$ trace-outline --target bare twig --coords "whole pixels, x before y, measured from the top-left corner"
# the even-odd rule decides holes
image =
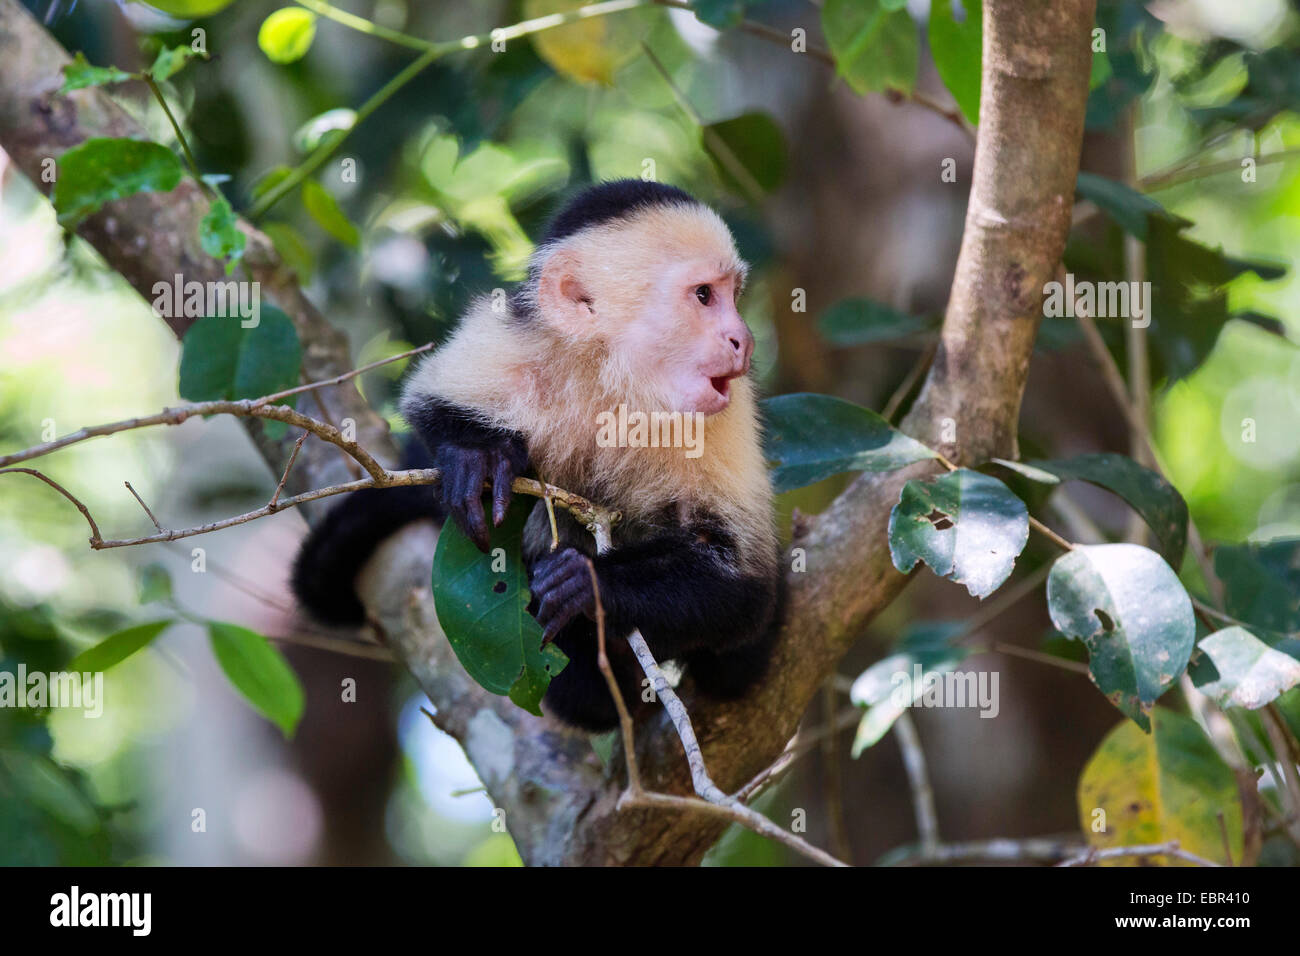
[[[1092,848],[1057,865],[1062,867],[1081,866],[1088,866],[1102,860],[1136,856],[1140,857],[1153,856],[1168,856],[1206,867],[1218,867],[1222,865],[1182,849],[1178,840],[1173,840],[1166,843],[1102,848]]]
[[[916,729],[909,713],[903,711],[895,722],[894,727],[911,791],[923,858],[928,858],[939,845],[938,819],[924,755]]]
[[[296,441],[280,480],[270,501],[267,506],[272,509],[276,508],[281,494],[287,482],[291,470],[306,439],[310,433],[305,431]]]
[[[924,349],[916,362],[909,371],[891,396],[882,410],[881,416],[888,421],[892,421],[895,415],[920,378],[930,368],[938,346],[937,340],[932,342]]]
[[[136,491],[129,482],[124,482],[125,486],[131,493],[142,507],[156,528],[161,532],[164,530],[155,515],[143,499]]]

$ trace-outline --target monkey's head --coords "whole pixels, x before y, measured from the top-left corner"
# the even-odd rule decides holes
[[[621,383],[637,383],[636,394],[654,396],[662,410],[714,414],[728,407],[732,380],[747,374],[754,341],[736,306],[746,273],[728,229],[717,214],[677,188],[638,180],[622,180],[600,184],[578,195],[559,213],[534,257],[522,299],[526,313],[574,347],[596,349],[602,357],[600,373],[615,391]]]

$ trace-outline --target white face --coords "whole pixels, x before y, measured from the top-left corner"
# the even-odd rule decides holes
[[[660,390],[673,407],[666,410],[713,415],[725,409],[731,401],[732,380],[747,374],[755,340],[736,308],[741,275],[715,260],[685,260],[664,270],[648,292],[640,315],[632,322],[622,343],[623,359],[633,367],[649,365],[650,374],[658,380]]]

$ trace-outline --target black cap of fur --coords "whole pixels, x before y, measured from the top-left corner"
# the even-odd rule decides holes
[[[698,205],[697,201],[682,189],[661,183],[636,179],[620,179],[601,183],[583,190],[568,200],[551,222],[543,238],[543,243],[559,241],[590,227],[627,216],[643,208],[660,205]]]

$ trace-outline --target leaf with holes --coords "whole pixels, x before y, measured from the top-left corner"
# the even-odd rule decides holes
[[[171,150],[157,143],[123,138],[93,138],[61,154],[57,164],[57,177],[52,197],[61,224],[71,227],[107,203],[141,192],[173,190],[179,183],[183,174],[181,162]]]
[[[859,94],[894,89],[910,94],[915,86],[919,55],[919,39],[916,25],[903,5],[882,0],[826,0],[822,8],[822,26],[840,76]]]
[[[1089,650],[1089,676],[1110,701],[1145,730],[1150,730],[1149,714],[1155,701],[1186,668],[1195,638],[1195,624],[1191,600],[1167,562],[1151,550],[1132,544],[1077,546],[1054,563],[1046,585],[1051,621],[1061,633],[1082,641]]]
[[[830,396],[807,393],[795,393],[767,399],[762,404],[762,414],[766,424],[765,453],[773,468],[772,477],[778,493],[812,484],[839,473],[849,471],[889,471],[936,456],[931,449],[894,429],[876,413],[855,404]]]
[[[211,648],[222,670],[233,685],[256,710],[279,727],[286,738],[292,737],[305,709],[305,693],[295,673],[283,656],[264,636],[241,626],[210,620],[208,627]]]
[[[1013,571],[1015,561],[1027,542],[1029,528],[1027,507],[1005,484],[990,476],[962,468],[934,479],[912,480],[905,485],[889,519],[889,542],[891,558],[897,570],[907,574],[922,560],[940,576],[966,586],[972,595],[982,599],[999,587]]]
[[[982,0],[961,0],[964,17],[959,23],[955,17],[951,0],[931,0],[928,30],[928,37],[936,69],[966,118],[973,124],[978,124],[981,81],[982,39]]]
[[[1121,723],[1103,740],[1080,775],[1077,798],[1080,823],[1091,845],[1098,848],[1158,844],[1176,840],[1188,852],[1226,864],[1224,830],[1234,863],[1243,864],[1243,812],[1235,777],[1196,722],[1161,708],[1153,711],[1154,733],[1145,734],[1128,722]],[[1149,857],[1149,862],[1170,865],[1189,865],[1170,857]],[[1134,857],[1102,861],[1114,865],[1134,865]]]
[[[883,737],[906,709],[921,697],[931,682],[953,669],[968,653],[967,649],[950,643],[963,627],[961,621],[932,621],[913,624],[892,654],[874,664],[856,678],[850,692],[851,702],[864,709],[852,747],[852,756],[856,758]]]
[[[820,318],[818,325],[819,332],[830,343],[837,346],[852,346],[893,340],[933,332],[939,327],[938,316],[918,316],[898,311],[879,302],[863,298],[851,298],[835,303]]]
[[[1181,568],[1185,547],[1189,517],[1186,502],[1178,491],[1158,473],[1123,455],[1108,453],[1078,455],[1068,459],[1030,461],[1030,467],[1048,472],[1060,479],[1082,480],[1099,486],[1120,496],[1140,514],[1155,534],[1160,543],[1160,553],[1176,571]]]
[[[542,630],[526,609],[530,599],[527,574],[520,552],[521,535],[532,502],[516,501],[502,526],[491,529],[489,554],[482,554],[453,522],[445,523],[438,537],[432,573],[432,591],[438,620],[461,664],[473,679],[492,693],[509,696],[516,704],[538,715],[541,701],[551,679],[563,669],[568,659],[553,643],[542,649]]]
[[[1199,690],[1224,707],[1234,705],[1253,710],[1263,707],[1291,688],[1300,685],[1300,660],[1267,643],[1245,628],[1232,626],[1208,635],[1199,642],[1199,649],[1207,655],[1218,675],[1212,680],[1196,681]]]

